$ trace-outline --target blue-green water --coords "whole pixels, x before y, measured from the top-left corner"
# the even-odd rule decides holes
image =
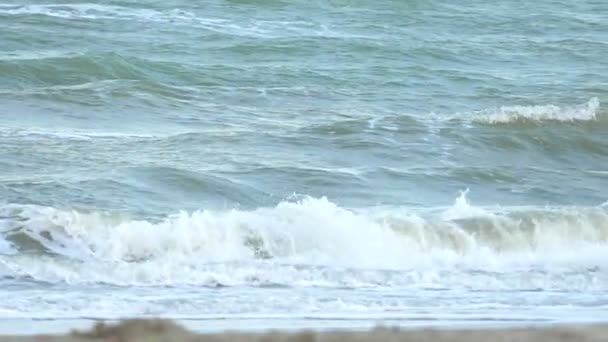
[[[465,1],[453,4],[437,1],[132,1],[116,0],[101,3],[10,1],[0,5],[0,318],[112,318],[128,316],[159,316],[198,320],[229,319],[242,328],[276,327],[299,320],[308,325],[395,323],[515,322],[595,320],[608,308],[608,114],[602,105],[608,101],[608,3],[604,1]]]

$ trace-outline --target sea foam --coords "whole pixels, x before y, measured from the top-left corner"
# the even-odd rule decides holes
[[[587,103],[573,106],[566,106],[562,107],[554,105],[510,106],[503,106],[497,109],[483,111],[477,114],[473,119],[473,121],[484,123],[496,124],[523,121],[553,121],[560,122],[589,121],[597,119],[600,106],[600,101],[595,97],[590,99]]]
[[[180,212],[157,222],[133,219],[97,212],[83,212],[36,206],[8,205],[1,209],[0,231],[3,239],[0,248],[0,258],[7,276],[28,277],[46,281],[92,282],[156,284],[177,283],[202,284],[278,283],[286,285],[303,284],[343,284],[346,278],[353,283],[392,283],[413,282],[424,273],[482,270],[489,273],[521,269],[560,272],[566,269],[573,271],[605,266],[608,253],[608,207],[518,208],[481,208],[470,205],[464,191],[452,207],[424,212],[404,208],[381,211],[345,209],[324,198],[306,198],[296,202],[282,202],[275,207],[246,210]]]

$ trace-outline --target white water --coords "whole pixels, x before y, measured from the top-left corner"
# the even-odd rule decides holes
[[[608,277],[601,272],[585,275],[591,270],[598,270],[608,266],[608,214],[607,207],[583,208],[572,207],[552,208],[482,208],[469,205],[464,191],[451,208],[415,211],[407,208],[353,210],[342,208],[326,199],[307,198],[298,202],[283,202],[273,208],[250,210],[180,212],[157,223],[95,212],[64,211],[47,207],[7,205],[0,212],[0,228],[3,238],[0,242],[0,274],[13,277],[28,277],[47,282],[131,284],[148,285],[260,285],[279,284],[285,286],[370,286],[391,287],[414,286],[462,286],[483,287],[489,283],[501,288],[511,287],[560,289],[567,288],[608,289]]]
[[[574,106],[562,107],[554,105],[508,106],[503,106],[495,110],[489,110],[479,113],[474,119],[474,121],[493,124],[500,123],[507,123],[521,121],[550,121],[563,122],[586,121],[597,120],[600,107],[600,103],[598,98],[593,97],[586,103]]]

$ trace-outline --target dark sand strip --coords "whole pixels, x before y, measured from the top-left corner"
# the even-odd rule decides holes
[[[197,335],[190,332],[171,321],[159,320],[128,320],[114,325],[99,324],[89,331],[83,332],[75,332],[66,335],[30,336],[0,336],[0,341],[28,342],[59,341],[78,342],[95,341],[118,342],[170,342],[188,341],[195,342],[201,341],[218,342],[239,341],[276,342],[284,341],[297,342],[306,342],[321,341],[325,342],[368,341],[401,341],[416,342],[420,341],[453,342],[528,342],[579,341],[608,342],[608,325],[572,326],[562,326],[535,328],[459,330],[438,330],[432,329],[404,330],[384,328],[379,328],[366,332],[320,332],[308,331],[296,333],[271,332],[265,333],[236,333],[229,332],[221,334]]]

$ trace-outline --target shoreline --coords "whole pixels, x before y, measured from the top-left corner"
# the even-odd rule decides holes
[[[292,331],[271,330],[264,332],[250,332],[228,331],[221,333],[195,333],[170,320],[140,319],[132,319],[115,323],[98,323],[88,330],[75,330],[70,333],[54,335],[0,335],[0,342],[53,342],[57,341],[80,342],[92,341],[135,342],[151,341],[158,342],[180,341],[201,342],[209,341],[216,342],[232,341],[299,342],[325,341],[330,342],[363,341],[410,341],[414,342],[429,341],[448,342],[519,341],[524,342],[541,341],[545,342],[586,341],[592,342],[608,341],[608,324],[572,324],[564,325],[503,328],[401,328],[379,327],[364,331],[327,330],[319,331],[312,330]]]

